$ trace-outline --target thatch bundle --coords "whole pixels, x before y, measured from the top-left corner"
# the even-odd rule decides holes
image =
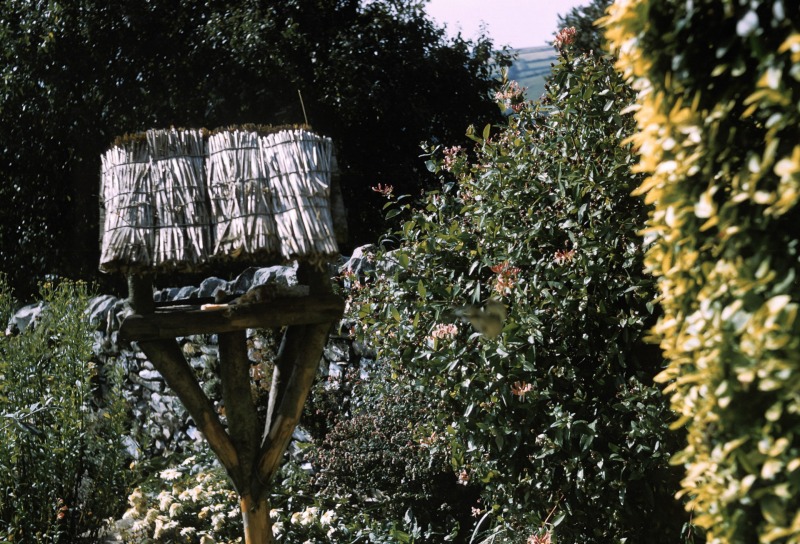
[[[214,258],[235,258],[243,254],[271,258],[280,253],[276,227],[272,207],[272,198],[268,173],[260,151],[258,134],[254,131],[232,130],[214,133],[208,140],[207,175],[212,217],[214,221]]]
[[[147,141],[152,163],[151,173],[156,225],[152,266],[159,269],[180,269],[193,270],[208,259],[210,242],[208,206],[204,172],[205,148],[202,132],[198,130],[179,130],[152,130],[147,132]]]
[[[331,140],[302,129],[275,133],[260,137],[260,141],[263,160],[268,166],[273,196],[274,211],[283,259],[290,259],[317,255],[320,261],[328,259],[338,252],[331,216],[330,197],[331,176],[333,165],[333,146]]]
[[[296,259],[317,264],[332,259],[338,252],[331,214],[331,182],[335,161],[331,140],[301,128],[271,131],[258,127],[243,127],[218,131],[205,140],[205,130],[154,130],[120,141],[102,157],[102,203],[105,213],[100,270],[130,273],[149,270],[195,270],[210,260],[284,261]]]
[[[201,130],[150,130],[113,147],[102,156],[102,191],[105,214],[100,269],[104,271],[134,272],[148,268],[185,270],[194,268],[207,260],[209,249],[207,198],[204,175],[205,144]]]
[[[145,141],[136,141],[124,146],[116,146],[107,151],[101,158],[102,170],[102,203],[105,210],[100,265],[100,269],[104,271],[137,269],[151,265],[154,243],[154,213],[151,195],[150,156]]]

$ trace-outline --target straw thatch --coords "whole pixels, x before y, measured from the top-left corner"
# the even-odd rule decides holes
[[[272,208],[272,198],[268,174],[265,164],[261,157],[258,135],[255,131],[232,130],[216,133],[209,138],[207,163],[208,183],[212,216],[214,220],[214,256],[220,259],[235,258],[245,254],[252,256],[261,256],[266,259],[272,258],[280,253],[276,226]]]
[[[151,265],[154,243],[154,215],[151,195],[150,156],[145,142],[139,141],[111,148],[101,157],[102,171],[102,191],[101,195],[105,212],[104,218],[100,269],[104,271],[137,269]]]
[[[194,269],[207,260],[209,249],[209,221],[204,171],[205,144],[201,130],[151,130],[137,137],[129,137],[105,153],[102,158],[102,191],[105,214],[100,267],[104,271],[134,272],[148,268],[185,270]]]
[[[174,269],[195,270],[201,264],[207,261],[210,247],[208,203],[204,172],[205,146],[201,131],[195,130],[173,131],[147,131],[147,140],[152,162],[151,174],[152,182],[151,190],[155,205],[156,224],[153,259],[153,267],[160,269]]]
[[[330,189],[333,164],[333,148],[331,140],[301,129],[270,134],[259,138],[263,160],[268,167],[273,195],[274,213],[281,245],[281,253],[284,259],[317,257],[319,261],[327,260],[338,252],[332,221],[330,203]]]
[[[248,126],[217,131],[206,139],[207,133],[202,130],[149,131],[145,134],[122,139],[103,156],[102,191],[105,214],[100,270],[129,273],[170,270],[196,270],[209,261],[255,261],[264,263],[297,259],[315,264],[329,261],[338,254],[331,210],[331,184],[335,163],[332,141],[301,127],[270,132],[262,127]]]

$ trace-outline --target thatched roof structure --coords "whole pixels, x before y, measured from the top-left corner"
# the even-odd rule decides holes
[[[225,261],[255,261],[266,263],[294,260],[316,264],[328,261],[338,254],[331,200],[334,195],[334,210],[344,209],[335,183],[336,165],[332,141],[304,127],[276,129],[247,126],[218,130],[210,134],[204,130],[153,130],[119,139],[102,157],[101,213],[103,217],[100,269],[105,272],[196,271],[211,263]]]

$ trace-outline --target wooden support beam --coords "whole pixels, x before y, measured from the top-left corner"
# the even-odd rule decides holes
[[[306,326],[291,326],[286,329],[274,365],[266,418],[261,444],[262,446],[266,441],[276,414],[276,410],[284,396],[290,380],[292,371],[297,360],[300,345],[305,341]]]
[[[290,325],[328,323],[340,318],[344,309],[344,300],[339,296],[330,294],[302,297],[291,297],[277,298],[271,301],[238,305],[232,304],[226,307],[208,310],[174,311],[165,310],[154,313],[129,315],[123,322],[120,328],[120,337],[126,341],[170,339],[188,335],[223,333],[250,328],[269,328]]]
[[[201,388],[192,369],[186,360],[176,340],[141,341],[137,344],[164,378],[168,386],[177,394],[220,461],[232,478],[240,473],[240,464],[235,447],[220,421],[212,404]]]
[[[250,495],[251,471],[260,445],[258,415],[252,397],[250,375],[250,362],[247,355],[246,330],[219,334],[220,375],[223,388],[223,398],[229,435],[238,455],[240,473],[233,478],[236,489],[240,496]]]
[[[268,434],[260,450],[254,481],[252,486],[254,498],[259,499],[265,496],[269,489],[268,485],[276,473],[283,455],[301,415],[303,406],[316,374],[324,346],[333,323],[329,323],[306,326],[303,341],[299,346],[293,370],[285,391],[275,414]]]

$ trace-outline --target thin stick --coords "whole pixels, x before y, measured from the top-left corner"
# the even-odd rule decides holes
[[[298,94],[300,102],[304,117],[305,123],[307,125],[309,124],[304,103],[300,89],[298,89]]]

